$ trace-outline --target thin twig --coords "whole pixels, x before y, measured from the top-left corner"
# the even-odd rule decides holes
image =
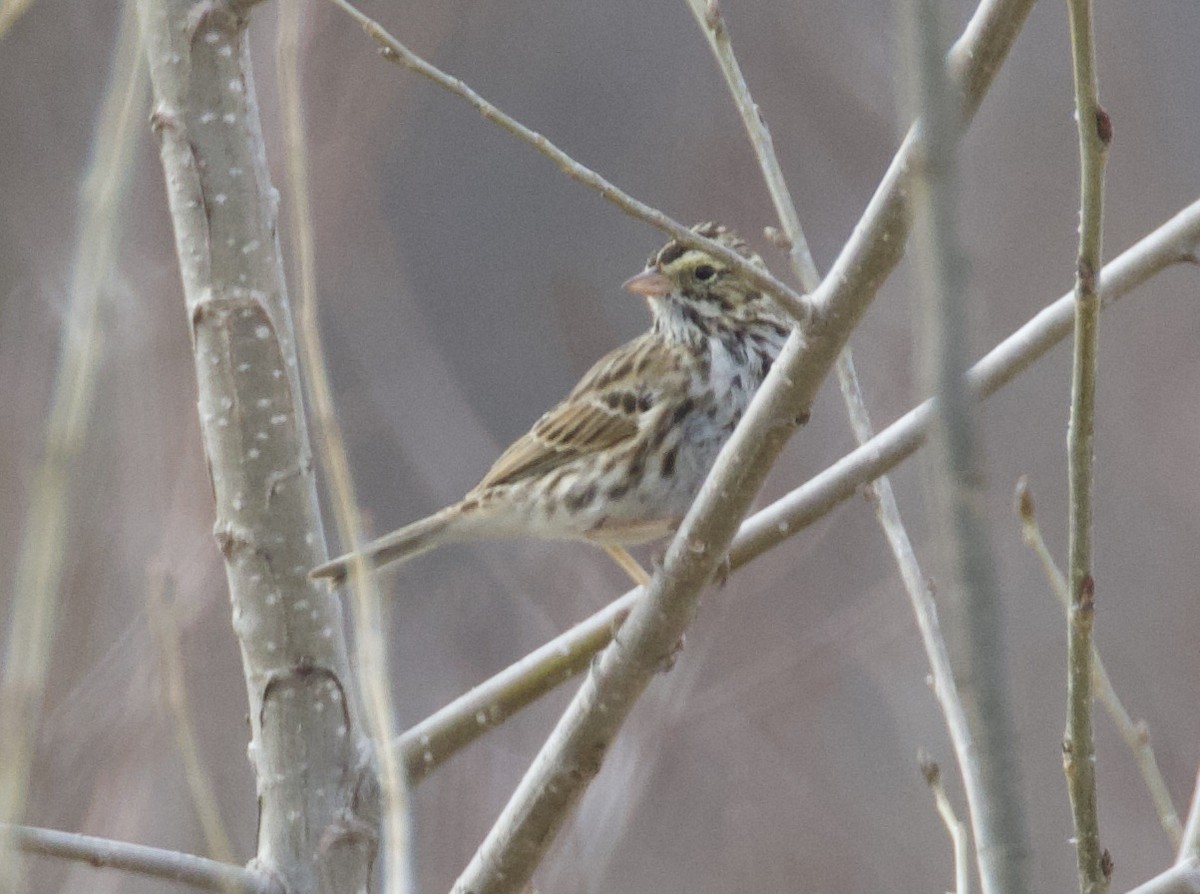
[[[87,863],[97,868],[109,868],[192,886],[199,889],[231,894],[284,894],[283,884],[266,873],[174,851],[49,829],[18,825],[1,827],[19,849],[25,853]]]
[[[1092,569],[1094,423],[1099,307],[1097,280],[1101,264],[1104,165],[1112,127],[1098,100],[1091,0],[1068,0],[1081,170],[1079,239],[1075,291],[1076,304],[1070,420],[1068,435],[1068,568],[1070,603],[1067,628],[1067,718],[1062,759],[1073,816],[1080,894],[1106,894],[1112,863],[1101,844],[1096,796],[1095,759],[1091,710],[1092,706],[1091,636],[1094,619],[1095,584]]]
[[[302,370],[313,413],[313,429],[322,467],[328,475],[333,514],[340,543],[351,546],[364,542],[363,526],[344,439],[337,417],[319,329],[314,237],[298,63],[301,4],[289,1],[280,10],[277,51],[283,117],[288,194],[294,247],[299,261],[297,327]],[[357,557],[350,585],[357,682],[365,720],[376,757],[383,801],[384,881],[387,894],[402,894],[413,889],[413,869],[410,851],[409,808],[405,773],[390,744],[397,730],[388,669],[387,628],[381,594],[374,568]]]
[[[634,198],[575,160],[545,137],[522,124],[496,107],[459,79],[446,73],[411,51],[376,22],[345,0],[331,1],[355,19],[369,36],[381,45],[384,57],[424,77],[466,101],[484,117],[523,141],[551,160],[569,177],[588,186],[633,217],[656,227],[688,247],[700,249],[721,260],[772,297],[784,311],[803,324],[810,315],[809,301],[761,268],[751,264],[728,247],[698,234],[654,208]]]
[[[1181,824],[1150,743],[1149,729],[1144,721],[1134,721],[1117,694],[1093,641],[1091,659],[1094,693],[1097,700],[1102,704],[1132,752],[1153,801],[1160,823],[1175,849],[1180,849],[1182,838]],[[1070,613],[1070,601],[1068,583],[1046,545],[1036,518],[1033,498],[1026,479],[1023,475],[1017,485],[1016,508],[1022,524],[1022,538],[1038,557],[1054,594],[1066,614]]]
[[[170,581],[163,568],[151,568],[147,583],[147,613],[159,653],[165,701],[173,722],[177,745],[184,764],[185,775],[197,816],[204,834],[209,854],[213,859],[226,864],[234,863],[233,848],[221,817],[211,779],[202,761],[193,725],[184,677],[178,627],[171,608]]]
[[[133,2],[122,4],[119,42],[106,89],[80,197],[80,225],[71,266],[70,304],[66,314],[41,459],[32,481],[9,603],[10,621],[0,693],[0,822],[16,822],[24,817],[34,748],[58,610],[63,569],[72,527],[69,500],[73,466],[84,445],[102,354],[101,306],[112,291],[134,159],[133,147],[141,131],[147,84]],[[0,835],[0,891],[21,890],[21,861]],[[3,9],[11,25],[23,4],[10,3]]]
[[[416,725],[395,742],[414,782],[419,781],[457,750],[587,666],[592,656],[608,643],[619,619],[631,608],[641,592],[635,589]],[[819,519],[857,493],[862,486],[900,463],[922,446],[932,419],[932,401],[924,402],[814,478],[745,521],[730,550],[730,567],[734,571]],[[1109,307],[1168,266],[1187,261],[1200,238],[1200,200],[1134,244],[1106,267],[1101,305]],[[969,373],[976,398],[989,397],[1066,337],[1072,328],[1073,294],[1067,294],[1052,303],[987,354]]]
[[[969,803],[986,797],[985,782],[965,708],[959,693],[932,589],[921,568],[898,508],[889,478],[885,474],[873,482],[866,491],[875,506],[876,514],[898,567],[913,610],[929,665],[933,691],[942,712]],[[859,444],[869,443],[873,435],[864,399],[860,391],[849,348],[839,358],[839,380]],[[959,840],[955,838],[957,868],[960,873],[966,871],[958,850]],[[963,846],[969,849],[972,836],[964,827]],[[965,891],[960,877],[959,891]]]
[[[1186,822],[1178,852],[1178,861],[1182,862],[1186,860],[1200,861],[1200,772],[1198,772]]]
[[[773,141],[765,119],[752,97],[732,47],[718,0],[687,0],[690,9],[714,53],[750,140],[782,228],[793,270],[805,290],[811,291],[819,285],[821,279],[802,229],[796,208],[776,154]]]
[[[925,359],[924,382],[937,395],[934,461],[929,490],[938,544],[942,544],[949,585],[944,589],[959,604],[953,615],[959,689],[975,748],[963,779],[980,784],[966,789],[983,894],[1020,894],[1028,890],[1028,832],[1022,800],[1015,723],[1007,693],[1000,592],[982,506],[985,461],[966,373],[970,354],[970,297],[965,255],[958,241],[958,184],[959,99],[944,66],[946,20],[938,0],[910,0],[902,5],[912,97],[924,127],[924,152],[919,155],[912,183],[913,238],[923,309],[917,355]]]
[[[918,759],[922,773],[934,796],[936,808],[944,824],[951,839],[954,855],[955,883],[955,894],[970,894],[970,854],[971,840],[969,832],[965,825],[959,820],[940,780],[940,768],[922,748],[918,755]]]

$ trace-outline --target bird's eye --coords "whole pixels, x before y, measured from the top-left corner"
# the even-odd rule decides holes
[[[706,264],[702,264],[695,269],[694,276],[701,281],[708,281],[714,278],[716,274],[716,270],[713,266]]]

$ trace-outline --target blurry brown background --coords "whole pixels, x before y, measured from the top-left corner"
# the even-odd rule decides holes
[[[618,288],[663,238],[563,177],[547,162],[427,83],[382,61],[353,23],[325,5],[309,4],[303,60],[325,335],[362,499],[379,533],[455,499],[595,358],[645,326],[645,310]],[[939,891],[952,886],[950,847],[914,758],[923,745],[942,763],[961,813],[966,813],[907,601],[867,502],[854,501],[709,595],[675,670],[654,683],[536,883],[552,892]],[[211,528],[211,497],[198,441],[192,363],[156,148],[145,129],[117,291],[104,306],[104,353],[86,452],[76,471],[60,628],[35,765],[30,822],[191,851],[203,851],[166,712],[145,608],[146,564],[161,559],[175,578],[187,681],[225,820],[243,859],[252,856],[255,816],[240,665]],[[688,222],[716,217],[761,242],[771,210],[723,83],[683,2],[575,4],[444,2],[365,5],[403,40],[631,192]],[[1173,269],[1103,316],[1097,452],[1098,645],[1132,714],[1147,720],[1178,809],[1185,810],[1200,752],[1200,605],[1200,312],[1196,269]],[[40,0],[0,45],[0,567],[10,581],[41,437],[67,298],[78,191],[111,53],[119,4]],[[750,84],[769,122],[820,267],[826,268],[864,206],[895,147],[895,41],[889,5],[872,1],[728,2],[723,8]],[[1037,6],[965,143],[963,218],[983,351],[1072,284],[1077,206],[1076,138],[1063,4]],[[1064,721],[1064,627],[1035,561],[1022,546],[1009,506],[1016,476],[1028,472],[1052,549],[1065,551],[1065,445],[1070,353],[1061,347],[988,404],[990,510],[1004,590],[1011,678],[1040,890],[1073,890],[1074,857],[1059,747]],[[448,548],[392,574],[394,689],[402,722],[410,724],[626,589],[621,573],[588,547],[528,543]],[[1107,257],[1200,195],[1200,7],[1190,0],[1137,3],[1097,3],[1101,95],[1116,127],[1108,175]],[[415,792],[415,839],[421,891],[445,890],[480,840],[564,703],[563,691],[461,754]],[[1097,717],[1102,831],[1121,891],[1166,867],[1172,856],[1129,754],[1103,715]],[[890,421],[914,403],[910,278],[904,267],[887,285],[853,342],[876,423]],[[770,480],[770,496],[800,484],[853,443],[835,389],[828,388]],[[274,171],[281,172],[273,58],[274,4],[255,13],[256,75]],[[151,892],[164,885],[34,861],[36,890]],[[902,510],[928,560],[917,464],[895,475]]]

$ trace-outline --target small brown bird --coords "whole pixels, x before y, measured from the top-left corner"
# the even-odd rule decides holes
[[[677,528],[719,453],[778,354],[792,327],[761,292],[714,257],[671,241],[649,259],[645,270],[625,282],[624,288],[647,299],[653,320],[651,330],[599,360],[563,401],[540,418],[530,431],[507,449],[481,481],[459,502],[363,546],[360,554],[375,566],[408,559],[448,543],[515,537],[590,541],[605,547],[637,578],[624,546],[661,539]],[[761,268],[763,262],[744,242],[722,226],[706,222],[692,230],[719,241]],[[313,569],[311,577],[343,581],[354,557],[345,555]]]

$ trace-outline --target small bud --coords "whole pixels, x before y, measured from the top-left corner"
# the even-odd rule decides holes
[[[1111,119],[1106,110],[1097,104],[1096,111],[1096,125],[1097,135],[1102,144],[1105,149],[1110,145],[1113,137],[1113,127]]]
[[[1101,870],[1106,880],[1111,880],[1114,868],[1114,861],[1108,849],[1104,849],[1101,858]]]
[[[1033,523],[1035,514],[1034,503],[1029,485],[1027,475],[1022,475],[1018,480],[1015,492],[1016,496],[1015,505],[1016,512],[1024,523],[1029,524]]]

